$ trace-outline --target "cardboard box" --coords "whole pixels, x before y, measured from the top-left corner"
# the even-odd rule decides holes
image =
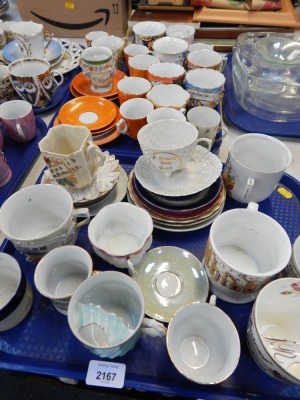
[[[65,0],[16,0],[22,20],[27,21],[32,21],[43,24],[46,31],[53,33],[55,37],[72,38],[83,38],[86,33],[97,30],[105,31],[116,36],[122,37],[126,36],[128,25],[128,20],[131,12],[130,1],[126,0],[73,0],[69,1]]]

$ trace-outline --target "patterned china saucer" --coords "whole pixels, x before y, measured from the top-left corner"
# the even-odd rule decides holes
[[[114,156],[109,156],[107,152],[107,158],[102,166],[99,167],[95,175],[94,179],[92,183],[89,187],[82,189],[67,189],[71,196],[73,200],[74,206],[86,206],[94,204],[107,197],[116,185],[119,179],[120,175],[121,168],[118,160],[116,160]],[[49,170],[46,169],[41,179],[41,183],[46,184],[54,184],[59,185],[53,178]]]

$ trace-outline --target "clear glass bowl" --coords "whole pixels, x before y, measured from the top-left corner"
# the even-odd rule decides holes
[[[256,117],[273,121],[283,122],[300,121],[300,38],[293,33],[277,33],[260,32],[256,33],[246,33],[239,35],[236,45],[233,52],[232,68],[234,91],[238,102],[243,109]]]

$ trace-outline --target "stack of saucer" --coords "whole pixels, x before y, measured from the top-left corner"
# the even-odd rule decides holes
[[[53,125],[64,124],[79,126],[85,126],[90,130],[95,144],[100,145],[110,142],[120,135],[116,128],[117,123],[121,117],[118,106],[113,101],[95,96],[85,96],[81,97],[75,98],[67,102],[61,107]]]
[[[127,75],[120,70],[116,70],[116,72],[112,79],[112,87],[109,91],[103,92],[97,92],[92,89],[90,81],[82,72],[76,75],[72,81],[70,85],[70,90],[71,94],[75,97],[88,96],[86,95],[98,96],[109,100],[114,101],[118,99],[117,83]]]
[[[136,163],[134,168],[129,177],[127,193],[128,200],[134,204],[147,210],[150,214],[154,222],[154,226],[160,229],[170,231],[189,231],[199,229],[211,224],[216,217],[222,212],[224,205],[226,196],[226,192],[223,180],[221,175],[222,169],[222,164],[217,156],[198,145],[192,158],[183,169],[175,172],[170,177],[166,177],[161,171],[154,169],[144,155],[139,158]]]
[[[91,215],[95,215],[103,206],[112,202],[121,201],[126,194],[127,178],[127,174],[119,164],[119,161],[115,159],[115,156],[111,155],[106,151],[106,158],[104,164],[99,167],[90,186],[82,189],[70,189],[65,187],[72,196],[74,207],[88,207]],[[51,172],[47,169],[46,169],[41,179],[42,184],[51,184],[60,185],[53,178]]]

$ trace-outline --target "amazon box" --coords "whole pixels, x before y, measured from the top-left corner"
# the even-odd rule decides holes
[[[68,38],[84,38],[86,33],[97,30],[105,31],[113,35],[120,37],[126,36],[128,25],[128,21],[131,11],[130,0],[78,0],[68,1],[62,0],[16,0],[22,20],[27,21],[32,21],[43,24],[46,32],[53,33],[55,37]]]

